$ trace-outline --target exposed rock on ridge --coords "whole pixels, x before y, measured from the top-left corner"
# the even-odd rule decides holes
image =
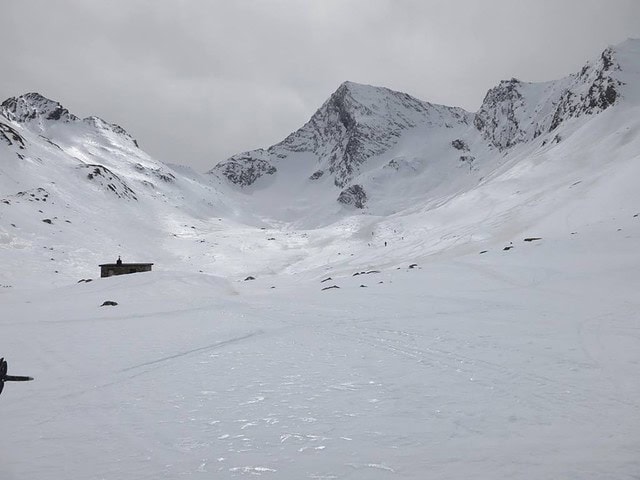
[[[366,194],[362,186],[358,184],[355,184],[343,190],[338,197],[337,201],[343,204],[347,205],[351,205],[355,207],[360,209],[364,208],[367,198]]]
[[[76,121],[80,119],[71,113],[59,103],[48,99],[38,93],[32,92],[21,96],[8,98],[0,105],[2,114],[10,120],[20,123],[25,123],[36,120],[52,120],[65,122]]]
[[[131,142],[138,148],[138,142],[124,129],[118,125],[109,123],[98,117],[92,116],[81,120],[60,104],[43,96],[38,93],[32,92],[19,96],[6,99],[0,106],[0,113],[10,120],[41,131],[45,130],[47,126],[55,124],[76,124],[81,122],[99,132],[111,132]]]
[[[517,144],[531,140],[544,133],[552,131],[569,119],[600,112],[613,105],[619,96],[619,88],[623,83],[615,78],[615,74],[620,68],[615,58],[615,49],[607,48],[596,61],[585,65],[580,72],[560,80],[538,84],[527,83],[514,79],[503,81],[497,86],[489,90],[474,120],[474,125],[490,143],[501,150],[507,149]]]

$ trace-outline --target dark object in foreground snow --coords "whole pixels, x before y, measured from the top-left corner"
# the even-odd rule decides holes
[[[24,376],[13,376],[7,375],[8,365],[4,358],[0,358],[0,392],[1,394],[4,387],[4,383],[8,381],[13,381],[17,382],[22,381],[30,381],[34,379],[32,377]]]
[[[503,251],[507,251],[515,247],[512,245],[510,245],[505,247],[504,246]]]
[[[245,281],[255,280],[255,277],[251,276],[247,276],[244,280]]]
[[[340,287],[336,285],[332,285],[332,286],[322,288],[322,291],[332,289],[339,289]]]
[[[479,254],[484,254],[488,252],[487,250],[482,250],[484,251],[479,252]]]
[[[523,239],[525,240],[523,241],[528,242],[537,241],[543,239],[540,237],[528,237]]]
[[[411,264],[410,264],[408,268],[411,269],[416,268],[418,265],[415,263]]]
[[[117,302],[113,301],[106,301],[100,306],[117,306],[118,304]]]
[[[328,277],[324,279],[319,283],[323,283],[327,281],[332,280],[332,278],[330,277]]]

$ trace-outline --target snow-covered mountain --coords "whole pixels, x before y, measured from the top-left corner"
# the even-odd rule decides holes
[[[0,243],[8,257],[3,259],[6,266],[22,266],[26,276],[41,277],[45,259],[50,261],[47,274],[82,277],[87,265],[94,265],[115,259],[124,246],[140,261],[162,255],[175,255],[165,247],[165,238],[184,230],[200,219],[232,214],[209,180],[195,173],[179,169],[180,173],[166,165],[153,159],[138,147],[136,140],[122,128],[96,117],[80,119],[61,105],[35,92],[5,100],[0,107]],[[147,246],[156,243],[154,249]]]
[[[387,89],[346,82],[340,86],[303,127],[279,143],[265,150],[258,150],[237,155],[219,164],[214,168],[234,183],[244,187],[251,185],[262,176],[275,174],[278,170],[274,163],[280,165],[282,169],[292,168],[291,163],[298,161],[296,154],[310,154],[313,160],[311,166],[315,169],[306,177],[313,182],[326,174],[337,187],[343,187],[351,182],[362,164],[371,158],[385,153],[396,144],[405,131],[424,125],[434,128],[452,128],[457,125],[468,125],[473,117],[462,109],[430,104],[416,99],[408,95]]]
[[[504,81],[488,92],[478,112],[472,113],[456,108],[434,105],[388,89],[344,82],[304,126],[279,143],[268,148],[241,153],[217,164],[209,173],[223,177],[246,192],[259,210],[265,205],[279,218],[304,224],[329,222],[346,212],[336,202],[356,208],[367,209],[368,213],[387,215],[424,203],[438,203],[473,187],[525,148],[529,155],[549,150],[578,126],[595,119],[598,114],[619,103],[632,105],[638,78],[636,72],[638,41],[631,40],[618,46],[607,48],[597,59],[586,64],[578,73],[559,80],[540,83],[528,83],[513,79]],[[312,208],[323,204],[322,211]]]
[[[378,184],[399,182],[406,185],[406,180],[431,170],[436,158],[438,164],[449,163],[454,170],[461,168],[467,170],[476,168],[474,155],[469,151],[471,145],[480,150],[486,150],[473,126],[474,115],[459,108],[432,104],[389,89],[345,82],[337,89],[304,126],[279,143],[268,148],[238,154],[216,165],[209,173],[220,176],[260,198],[259,204],[272,206],[279,213],[278,205],[286,205],[288,211],[294,210],[293,215],[283,212],[279,214],[285,220],[298,220],[311,214],[325,222],[330,218],[316,209],[320,207],[339,215],[342,210],[335,203],[336,198],[343,205],[359,208],[369,205],[372,194],[374,199],[385,193]],[[407,204],[414,200],[405,193],[401,195]],[[308,204],[312,210],[302,209],[295,212],[303,204]],[[423,184],[419,192],[428,193]]]
[[[319,231],[334,232],[343,242],[370,243],[376,232],[393,232],[403,239],[408,250],[425,254],[454,247],[476,249],[485,240],[501,241],[568,207],[584,208],[592,184],[599,178],[618,181],[610,172],[621,172],[637,163],[640,41],[632,40],[608,49],[577,73],[563,79],[538,84],[509,79],[489,91],[477,113],[425,102],[388,89],[344,82],[302,128],[271,148],[242,153],[220,163],[206,176],[183,167],[166,165],[149,157],[126,130],[96,117],[81,119],[56,102],[34,93],[5,100],[0,109],[0,240],[9,265],[29,265],[22,270],[35,278],[79,279],[95,270],[93,266],[122,254],[137,259],[205,271],[220,271],[222,258],[227,260],[224,272],[239,276],[260,271],[275,272],[273,257],[261,257],[257,252],[273,250],[287,271],[303,271],[318,266],[313,244],[325,259],[347,247],[313,238]],[[592,200],[598,205],[632,204],[621,185],[609,189],[606,199]],[[283,228],[298,247],[280,245],[276,239]],[[376,255],[363,254],[361,261],[370,265]],[[259,240],[247,232],[260,232]],[[583,222],[593,221],[585,212]]]

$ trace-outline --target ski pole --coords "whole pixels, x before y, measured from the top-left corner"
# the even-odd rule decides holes
[[[8,381],[20,382],[25,381],[29,381],[34,380],[33,377],[25,376],[19,376],[7,375],[8,365],[4,358],[0,358],[0,392],[1,394],[4,387],[4,383]]]

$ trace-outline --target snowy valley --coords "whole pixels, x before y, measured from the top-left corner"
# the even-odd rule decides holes
[[[1,397],[0,479],[285,478],[334,479],[577,478],[581,479],[636,478],[640,469],[640,302],[640,188],[640,40],[630,40],[605,50],[575,75],[541,84],[507,79],[488,92],[478,112],[433,104],[381,87],[344,82],[302,127],[272,147],[236,154],[201,174],[178,164],[164,164],[150,157],[128,131],[97,117],[79,118],[58,103],[34,93],[8,99],[0,106],[0,354],[9,361],[9,373],[34,375],[34,383],[6,385]],[[152,272],[99,279],[98,265],[120,257],[125,261],[154,262]]]

